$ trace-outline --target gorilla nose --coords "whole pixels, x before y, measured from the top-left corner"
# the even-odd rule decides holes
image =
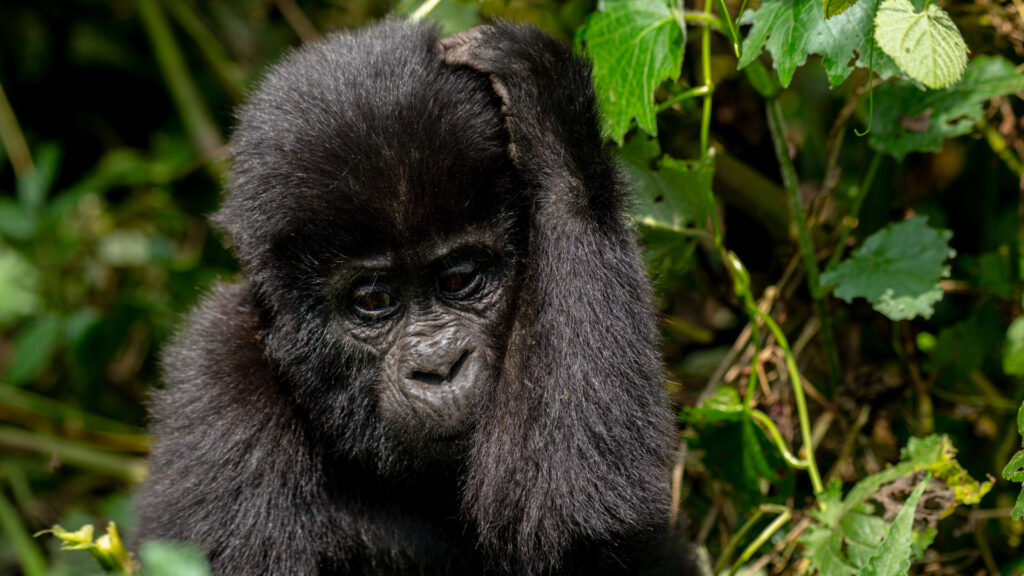
[[[450,384],[456,382],[467,360],[472,353],[472,350],[465,350],[452,361],[446,361],[434,358],[437,362],[424,363],[424,365],[414,367],[408,379],[427,386],[436,386],[444,384]]]

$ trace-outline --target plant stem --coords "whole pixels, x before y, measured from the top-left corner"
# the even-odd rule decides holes
[[[825,270],[836,267],[844,254],[847,241],[850,233],[857,225],[859,212],[876,175],[882,157],[880,153],[875,152],[861,183],[855,191],[854,203],[849,214],[844,217],[839,239]]]
[[[154,50],[156,59],[171,94],[173,101],[196,150],[204,160],[216,159],[223,144],[223,138],[207,107],[194,81],[164,13],[157,0],[136,0],[141,19]]]
[[[413,22],[418,22],[433,10],[440,2],[440,0],[426,0],[422,5],[409,15],[409,20]]]
[[[1,85],[0,86],[0,141],[6,151],[17,178],[22,178],[33,170],[33,161],[27,144],[12,107]]]
[[[711,115],[714,86],[712,79],[710,58],[711,50],[710,30],[705,27],[702,32],[701,57],[702,67],[703,85],[707,90],[703,103],[703,110],[700,135],[701,159],[706,158],[709,148],[709,139]],[[704,14],[711,16],[712,2],[706,1],[704,7]]]
[[[656,108],[656,112],[660,113],[666,110],[676,104],[683,101],[708,94],[708,87],[703,85],[694,87],[675,95],[659,104]]]
[[[833,389],[841,380],[841,371],[836,346],[832,336],[830,319],[825,309],[815,250],[800,197],[796,171],[788,153],[788,145],[785,135],[785,126],[780,101],[776,98],[768,101],[766,105],[766,114],[776,155],[788,201],[792,223],[796,230],[799,249],[805,266],[809,291],[815,304],[815,311],[821,323],[821,332],[831,376],[831,382]]]
[[[822,493],[824,488],[814,455],[814,449],[808,409],[800,375],[790,346],[782,330],[771,316],[754,307],[753,311],[760,317],[771,331],[785,354],[785,363],[790,377],[797,409],[808,472],[815,495]]]
[[[29,534],[19,516],[17,511],[0,489],[0,533],[3,533],[18,559],[21,569],[26,576],[43,576],[46,572],[46,561]]]
[[[246,88],[246,80],[245,75],[241,68],[233,61],[221,42],[209,29],[196,14],[194,8],[183,0],[164,0],[164,4],[176,21],[200,49],[220,83],[234,102],[238,103],[244,100]]]
[[[0,427],[0,447],[6,449],[31,451],[52,457],[78,467],[121,479],[133,483],[138,483],[145,477],[147,468],[144,459],[130,457],[97,449],[91,446],[10,427]]]

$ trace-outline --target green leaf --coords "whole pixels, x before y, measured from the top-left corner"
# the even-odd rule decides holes
[[[938,152],[945,139],[969,133],[983,116],[983,103],[995,97],[1024,91],[1024,75],[1017,71],[1012,63],[1000,57],[980,56],[970,62],[962,80],[958,84],[942,91],[923,91],[910,82],[893,82],[884,84],[875,89],[875,115],[869,144],[876,150],[890,154],[900,160],[908,153],[915,151]]]
[[[195,547],[179,543],[155,541],[143,543],[140,554],[145,576],[208,576],[210,572],[202,552]]]
[[[39,272],[30,262],[17,252],[0,244],[0,331],[15,321],[33,315],[41,309],[42,302],[38,292]]]
[[[848,302],[857,297],[868,299],[877,311],[894,320],[910,319],[916,316],[930,317],[933,312],[933,305],[943,297],[938,281],[949,275],[949,266],[945,264],[946,258],[951,258],[956,254],[947,244],[953,232],[929,227],[925,217],[915,217],[873,234],[851,256],[837,267],[822,274],[821,285],[836,284],[835,295]]]
[[[907,499],[886,534],[878,548],[877,554],[868,562],[863,573],[867,576],[905,576],[912,563],[913,546],[912,537],[915,512],[919,501],[925,489],[931,480],[931,475],[926,475]]]
[[[1014,455],[1003,469],[1002,474],[1003,478],[1015,482],[1024,482],[1024,450],[1020,450]],[[1021,491],[1018,495],[1016,502],[1011,512],[1011,517],[1016,520],[1020,520],[1024,519],[1024,486],[1022,486]],[[1024,403],[1022,403],[1018,411],[1017,422],[1018,434],[1024,437]]]
[[[14,345],[13,358],[7,369],[5,379],[8,383],[16,385],[23,384],[39,376],[46,368],[60,340],[62,325],[60,319],[55,316],[47,315],[38,318],[27,324],[20,330]]]
[[[1024,316],[1020,316],[1013,321],[1007,331],[1006,336],[1006,343],[1003,354],[1002,364],[1004,373],[1011,376],[1024,376]]]
[[[695,245],[697,230],[702,230],[710,215],[711,205],[711,187],[714,170],[714,159],[710,155],[703,160],[683,161],[661,154],[657,141],[649,138],[634,137],[619,151],[635,189],[637,201],[634,207],[634,217],[642,233],[648,259],[652,271],[684,270],[690,263],[690,255]]]
[[[967,64],[967,47],[958,29],[945,11],[932,2],[921,12],[916,12],[910,0],[884,0],[875,18],[875,38],[880,48],[893,59],[902,71],[912,78],[933,89],[943,89],[960,80]]]
[[[874,41],[872,31],[876,6],[874,2],[853,2],[843,11],[826,20],[822,0],[765,0],[758,9],[745,11],[742,23],[753,24],[745,39],[738,67],[742,69],[754,61],[763,50],[767,50],[771,55],[783,87],[788,86],[796,69],[805,63],[809,54],[821,54],[832,87],[841,84],[850,74],[855,66],[866,68]],[[881,77],[888,77],[898,70],[882,51],[874,50],[873,69]]]
[[[629,130],[631,120],[635,117],[639,128],[654,136],[657,131],[653,92],[664,79],[677,80],[680,74],[685,40],[685,30],[680,12],[672,8],[663,0],[610,0],[599,4],[599,11],[590,16],[582,32],[582,40],[586,51],[592,60],[594,80],[606,131],[611,138],[622,144],[624,134]]]
[[[59,146],[51,143],[40,147],[36,154],[36,160],[33,170],[19,179],[16,184],[19,200],[22,206],[31,214],[36,214],[43,205],[57,175],[60,163],[61,153]]]
[[[858,2],[858,0],[823,0],[824,16],[826,19],[831,18],[844,12],[849,8]]]
[[[13,199],[0,196],[0,239],[21,240],[29,240],[35,235],[37,228],[37,220],[34,215],[29,213],[22,205]]]

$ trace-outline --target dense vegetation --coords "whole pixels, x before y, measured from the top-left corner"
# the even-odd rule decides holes
[[[56,553],[58,538],[30,535],[57,523],[70,528],[116,520],[121,532],[131,533],[130,491],[145,474],[145,397],[158,378],[157,353],[181,314],[214,279],[234,273],[235,264],[203,217],[216,207],[233,110],[264,66],[291,45],[393,13],[434,20],[449,33],[498,17],[534,22],[591,56],[610,145],[617,147],[637,195],[635,215],[658,291],[669,387],[679,405],[682,448],[674,474],[678,505],[690,519],[689,529],[716,571],[774,574],[1024,574],[1024,463],[1020,433],[1024,431],[1024,243],[1024,4],[1019,0],[720,0],[490,1],[296,3],[292,0],[199,3],[186,0],[72,0],[55,4],[14,0],[0,3],[0,534],[0,574],[82,574],[98,570],[85,553]],[[156,548],[145,558],[150,574],[182,558]]]

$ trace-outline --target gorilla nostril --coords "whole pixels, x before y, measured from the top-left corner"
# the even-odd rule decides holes
[[[426,385],[433,386],[453,382],[458,376],[467,358],[471,355],[472,351],[467,350],[463,352],[453,364],[448,369],[446,374],[440,374],[444,370],[434,371],[429,371],[413,370],[410,376],[410,379]]]

